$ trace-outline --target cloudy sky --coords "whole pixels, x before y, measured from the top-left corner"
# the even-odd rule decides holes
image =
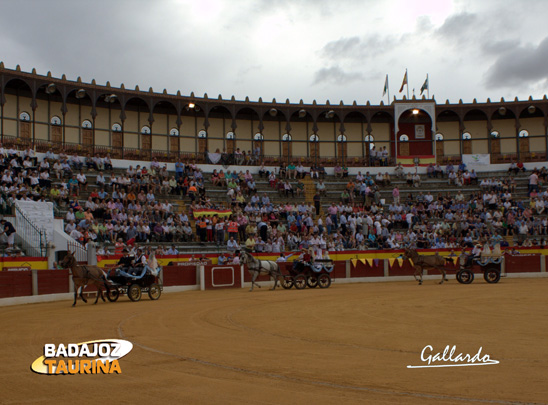
[[[299,100],[351,104],[380,103],[387,73],[391,98],[405,94],[398,92],[407,67],[410,95],[415,88],[417,96],[428,73],[430,81],[430,93],[439,102],[473,101],[509,99],[542,98],[548,91],[548,0],[360,0],[141,0],[0,0],[0,58],[8,69],[20,64],[23,71],[31,71],[34,66],[40,74],[66,75],[74,81],[79,75],[86,83],[95,78],[100,85],[109,81],[114,87],[124,83],[127,89],[138,85],[143,90],[153,87],[155,91],[188,94],[243,98],[299,102]]]

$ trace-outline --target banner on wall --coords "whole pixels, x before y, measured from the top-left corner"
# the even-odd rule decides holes
[[[462,156],[462,160],[464,164],[469,165],[490,165],[490,154],[463,154]]]
[[[209,160],[212,164],[217,164],[221,160],[222,154],[220,153],[212,153],[208,152],[208,156]]]
[[[425,133],[426,135],[425,129],[425,125],[421,125],[423,124],[419,125],[415,125],[415,139],[425,139]]]
[[[197,209],[193,211],[193,214],[194,218],[197,218],[205,216],[212,216],[216,215],[219,217],[227,217],[231,215],[232,211],[231,210],[209,209]]]

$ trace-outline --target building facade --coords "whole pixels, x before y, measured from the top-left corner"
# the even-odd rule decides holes
[[[18,66],[15,70],[6,69],[0,63],[0,135],[4,147],[13,143],[43,151],[50,148],[83,154],[110,153],[113,158],[146,159],[153,157],[169,161],[180,158],[204,161],[207,151],[233,153],[238,149],[247,154],[257,150],[267,164],[296,160],[329,164],[343,162],[348,165],[370,165],[370,150],[387,150],[393,164],[397,158],[431,157],[441,163],[460,160],[461,154],[490,154],[492,163],[501,163],[513,160],[545,161],[548,147],[548,100],[520,100],[477,103],[439,103],[431,99],[394,100],[390,105],[329,104],[278,102],[254,101],[203,97],[176,95],[141,90],[137,87],[132,90],[93,83],[83,83],[79,78],[75,81],[38,74],[22,72]]]

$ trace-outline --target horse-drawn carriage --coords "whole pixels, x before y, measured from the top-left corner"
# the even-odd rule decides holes
[[[107,295],[107,299],[112,302],[116,302],[120,295],[126,294],[130,300],[135,302],[140,300],[143,293],[148,293],[151,300],[159,300],[163,288],[160,279],[161,268],[153,269],[146,267],[137,267],[126,269],[112,269],[107,273],[107,278],[110,283]]]
[[[307,262],[295,261],[291,267],[287,267],[289,274],[283,276],[281,284],[284,289],[291,289],[294,285],[296,289],[303,289],[307,287],[312,288],[320,287],[321,288],[326,288],[330,287],[332,280],[330,274],[334,268],[332,260],[317,259],[311,262]]]
[[[260,260],[254,257],[248,251],[242,251],[241,256],[242,264],[246,264],[251,274],[253,275],[251,283],[252,283],[250,291],[253,291],[254,285],[261,286],[255,282],[259,274],[268,274],[274,281],[273,291],[276,287],[279,279],[284,289],[291,289],[294,285],[296,289],[303,289],[307,286],[311,288],[319,287],[322,288],[328,288],[332,282],[330,274],[334,268],[332,260],[317,260],[309,262],[299,261],[295,261],[293,264],[289,263],[285,263],[288,274],[283,274],[279,264],[276,262],[265,260]]]
[[[488,283],[499,283],[501,276],[501,269],[504,258],[499,245],[496,245],[492,251],[488,246],[484,247],[479,258],[472,258],[469,260],[463,256],[459,257],[460,263],[460,268],[457,272],[456,277],[458,282],[464,284],[469,284],[473,282],[474,278],[474,273],[472,267],[477,264],[483,273],[484,280]]]
[[[500,245],[498,245],[492,250],[486,245],[478,258],[463,254],[459,257],[460,265],[455,277],[459,283],[465,284],[469,284],[473,282],[474,278],[473,266],[479,265],[484,275],[485,281],[489,283],[496,283],[500,280],[502,263],[504,259],[500,249]],[[403,256],[410,260],[415,271],[414,275],[416,280],[421,284],[424,270],[438,270],[443,275],[440,284],[447,280],[446,275],[446,264],[452,261],[455,256],[449,257],[443,257],[437,254],[433,255],[421,255],[414,249],[406,249]]]

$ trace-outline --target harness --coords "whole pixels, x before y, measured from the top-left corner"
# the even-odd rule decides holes
[[[247,261],[250,259],[246,259],[246,263],[248,264],[248,269],[251,270],[255,271],[260,273],[262,269],[263,271],[269,274],[275,272],[275,268],[272,267],[273,262],[269,261],[264,261],[254,258],[252,255],[246,254],[246,258],[251,258],[251,261]],[[263,264],[264,263],[268,264],[268,267]]]

